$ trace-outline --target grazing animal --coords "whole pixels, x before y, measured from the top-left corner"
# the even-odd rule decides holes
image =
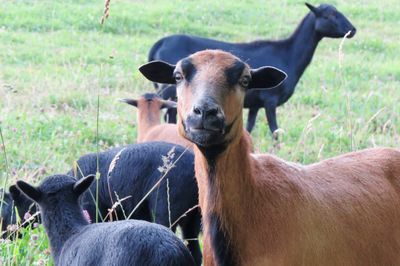
[[[277,69],[269,67],[252,69],[238,58],[226,52],[209,50],[196,53],[178,62],[176,66],[160,61],[149,63],[139,68],[143,75],[153,82],[176,84],[178,99],[178,123],[180,134],[195,144],[195,170],[199,188],[199,201],[202,212],[204,239],[204,265],[396,265],[400,264],[400,150],[391,148],[374,148],[350,153],[309,165],[302,165],[285,161],[269,154],[251,154],[248,135],[243,134],[242,108],[246,90],[274,87],[284,80],[285,74]]]
[[[179,60],[195,52],[207,49],[219,49],[230,52],[249,64],[253,68],[261,67],[267,64],[281,69],[288,74],[288,78],[282,83],[274,88],[267,90],[250,90],[246,92],[246,96],[244,102],[244,107],[249,109],[246,129],[251,132],[255,124],[257,114],[260,108],[264,108],[271,132],[274,133],[278,128],[276,116],[276,108],[288,101],[294,92],[295,87],[305,70],[311,61],[317,46],[323,37],[336,38],[340,38],[345,36],[349,32],[348,38],[353,37],[356,32],[355,28],[344,15],[339,12],[335,7],[325,4],[315,7],[306,3],[307,7],[311,10],[304,18],[291,36],[285,40],[271,41],[258,41],[246,43],[230,43],[193,36],[181,35],[174,35],[163,38],[156,42],[150,51],[148,61],[159,60],[174,64]],[[172,96],[171,85],[163,85],[160,89],[160,95],[164,94],[173,99],[177,96]]]
[[[18,188],[29,197],[39,204],[45,229],[50,241],[51,250],[55,265],[155,265],[174,265],[178,266],[194,265],[193,259],[183,243],[169,230],[163,226],[143,221],[131,220],[109,223],[89,224],[83,215],[83,211],[79,203],[79,198],[90,186],[95,176],[88,176],[77,181],[73,177],[65,175],[55,175],[45,178],[39,186],[35,187],[23,181],[17,181]]]
[[[13,201],[11,195],[2,189],[0,189],[0,199],[2,199],[1,206],[1,215],[0,219],[1,227],[1,234],[2,238],[6,238],[7,236],[7,227],[12,224],[16,224],[16,217],[15,213],[13,209]]]
[[[22,193],[18,189],[15,184],[9,187],[9,194],[2,189],[0,189],[0,194],[4,194],[0,220],[1,224],[1,235],[3,239],[11,235],[15,232],[6,232],[9,225],[17,224],[16,212],[18,212],[18,215],[21,220],[24,220],[25,214],[28,213],[32,214],[36,213],[36,205],[28,198]],[[31,224],[36,221],[36,219],[28,223],[24,224],[24,226]]]
[[[167,100],[164,100],[153,93],[146,93],[138,99],[122,99],[121,101],[138,108],[137,117],[137,125],[138,131],[137,142],[159,141],[163,141],[180,145],[186,147],[193,147],[192,143],[188,141],[179,135],[177,127],[175,124],[160,124],[161,109],[165,108],[176,109],[176,102]]]
[[[123,148],[115,148],[104,152],[87,154],[79,158],[76,169],[71,170],[68,174],[79,179],[89,175],[95,175],[98,169],[100,176],[98,184],[98,208],[103,219],[121,220],[126,219],[138,204],[165,173],[160,167],[176,162],[174,166],[170,169],[158,187],[140,205],[130,218],[151,221],[168,227],[173,223],[177,222],[171,229],[175,232],[176,226],[181,226],[183,238],[188,240],[188,247],[197,265],[201,265],[202,256],[199,244],[197,239],[201,228],[201,217],[199,208],[192,208],[198,205],[198,190],[194,172],[194,156],[192,152],[174,144],[162,142],[147,142],[127,146]],[[92,221],[96,221],[96,208],[95,201],[97,184],[95,182],[83,197],[83,208],[88,211]],[[120,198],[122,203],[117,207],[111,218],[108,212]],[[165,160],[161,157],[168,155],[173,150],[174,155]],[[193,209],[182,217],[189,209]]]

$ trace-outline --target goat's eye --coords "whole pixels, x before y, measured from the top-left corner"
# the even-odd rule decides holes
[[[327,17],[329,19],[336,19],[337,15],[335,12],[330,12]]]
[[[250,79],[247,77],[243,77],[239,82],[241,86],[246,88],[248,87],[250,83]]]
[[[177,83],[183,80],[183,75],[180,73],[176,73],[174,76],[175,80]]]

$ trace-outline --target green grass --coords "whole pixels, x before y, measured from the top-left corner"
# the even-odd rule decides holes
[[[9,185],[19,177],[35,183],[47,175],[66,172],[80,155],[96,151],[96,127],[97,95],[100,94],[99,143],[101,149],[134,142],[136,138],[135,110],[117,102],[118,98],[137,96],[144,92],[153,90],[152,84],[139,75],[137,67],[146,62],[148,49],[158,38],[175,33],[187,33],[232,41],[248,41],[256,39],[277,39],[286,37],[292,32],[307,11],[302,1],[262,1],[258,0],[236,1],[175,1],[157,0],[152,2],[120,0],[111,1],[110,17],[102,27],[99,23],[103,9],[103,1],[86,0],[50,1],[4,0],[0,5],[0,123],[3,133],[10,171]],[[303,76],[289,102],[278,109],[278,123],[284,131],[279,148],[273,145],[264,113],[260,111],[253,137],[258,151],[272,152],[283,158],[303,163],[310,163],[345,152],[373,146],[400,146],[400,90],[400,50],[398,44],[400,33],[400,7],[397,0],[371,1],[351,1],[337,0],[331,2],[351,20],[358,29],[355,39],[345,40],[343,48],[344,60],[339,65],[339,39],[325,39],[320,43],[312,63]],[[38,230],[39,237],[31,241],[30,234],[14,244],[3,241],[0,245],[3,260],[8,264],[50,263],[48,253],[42,252],[47,244],[42,230]],[[7,170],[4,157],[0,155],[0,185],[5,181]],[[32,241],[41,247],[32,245]]]

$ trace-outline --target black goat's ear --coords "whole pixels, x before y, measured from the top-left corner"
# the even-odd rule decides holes
[[[177,103],[175,101],[167,100],[163,100],[162,102],[161,109],[167,108],[169,109],[173,108],[177,108]]]
[[[88,189],[92,183],[95,177],[94,175],[89,175],[79,180],[75,183],[73,187],[73,191],[78,195],[80,195]]]
[[[251,69],[251,77],[252,79],[249,85],[249,89],[255,88],[262,89],[260,88],[269,89],[279,86],[287,77],[287,74],[281,70],[274,67],[267,66],[256,69]]]
[[[173,73],[175,69],[175,65],[170,64],[163,61],[153,61],[139,67],[139,71],[149,80],[158,83],[171,84],[175,84],[176,82],[173,76]]]
[[[9,191],[11,195],[13,198],[14,199],[18,198],[20,196],[21,192],[17,187],[16,185],[12,185],[9,187]]]
[[[36,202],[40,202],[40,201],[42,197],[42,191],[41,193],[38,189],[31,185],[26,182],[19,180],[21,181],[17,181],[16,184],[19,190],[20,190],[28,197]]]
[[[306,2],[305,1],[305,5],[309,8],[309,10],[315,14],[317,17],[319,14],[320,13],[318,8]]]
[[[133,99],[123,98],[125,99],[119,99],[120,102],[123,102],[133,106],[137,107],[137,100]]]

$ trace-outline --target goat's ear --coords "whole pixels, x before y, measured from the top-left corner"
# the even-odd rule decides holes
[[[168,109],[173,108],[177,108],[177,103],[175,101],[167,100],[163,100],[162,102],[161,109],[168,108]]]
[[[123,102],[133,106],[137,107],[137,100],[133,99],[123,98],[125,99],[119,99],[120,102]]]
[[[274,67],[267,66],[256,69],[251,69],[251,75],[252,79],[249,85],[249,89],[256,88],[265,88],[269,89],[278,86],[287,78],[287,74],[281,70]]]
[[[175,65],[170,64],[163,61],[153,61],[139,67],[139,71],[149,80],[158,83],[171,84],[175,84],[176,82],[173,76],[173,73],[175,69]]]
[[[9,191],[13,199],[15,199],[19,197],[21,193],[21,192],[17,187],[16,185],[12,185],[9,187]]]
[[[28,197],[36,202],[40,202],[40,201],[42,197],[42,191],[41,193],[38,189],[31,185],[21,180],[19,181],[17,181],[16,184],[19,190],[20,190]]]
[[[318,8],[306,2],[305,1],[305,5],[309,8],[309,10],[315,14],[317,17],[319,14],[320,13]]]
[[[89,175],[79,180],[75,183],[73,187],[73,191],[78,195],[80,195],[88,189],[92,183],[95,177],[94,175]]]

